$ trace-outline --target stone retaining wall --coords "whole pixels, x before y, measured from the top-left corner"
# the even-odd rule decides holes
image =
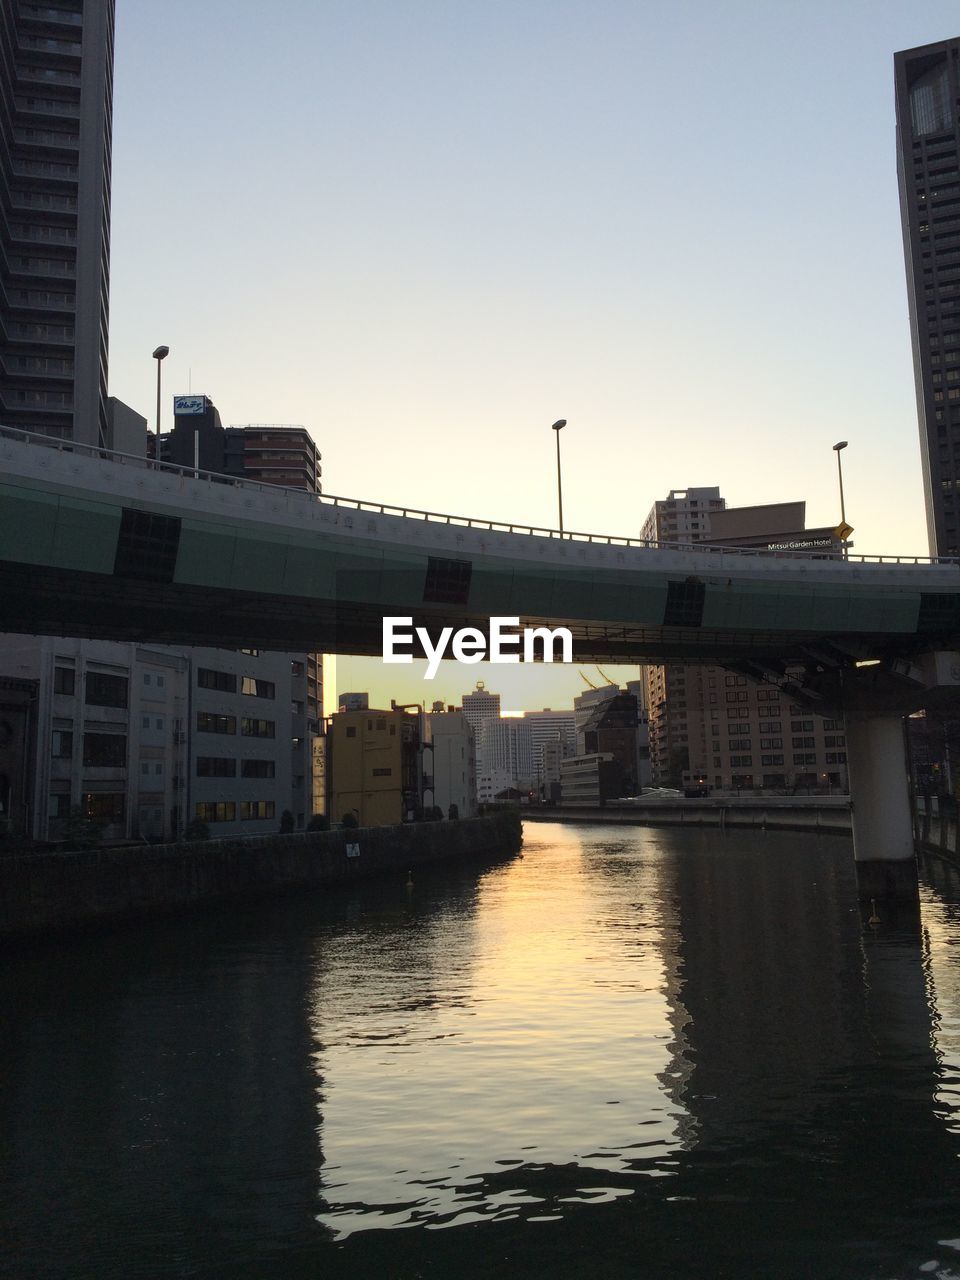
[[[234,898],[252,897],[345,882],[355,878],[410,868],[422,863],[515,853],[522,843],[520,816],[514,811],[473,819],[360,829],[148,846],[6,856],[0,859],[0,938]]]

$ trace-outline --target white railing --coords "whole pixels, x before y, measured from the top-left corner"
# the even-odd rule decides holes
[[[137,455],[126,454],[99,447],[0,425],[0,440],[8,439],[52,449],[62,453],[72,453],[182,478],[202,480],[211,485],[226,485],[271,496],[282,494],[289,499],[311,505],[319,503],[340,509],[402,518],[485,531],[551,538],[581,543],[648,550],[692,552],[701,555],[717,554],[782,559],[790,561],[829,558],[814,551],[771,550],[766,548],[721,545],[714,543],[661,542],[622,536],[558,530],[547,527],[439,513],[411,507],[375,502],[254,481],[235,476],[176,465]],[[848,555],[847,562],[906,565],[942,565],[960,569],[960,557],[929,557],[902,555]]]

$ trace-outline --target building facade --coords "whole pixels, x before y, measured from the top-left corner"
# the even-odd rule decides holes
[[[34,765],[39,684],[37,680],[0,677],[0,837],[7,835],[31,836],[35,793]]]
[[[647,667],[650,765],[654,785],[696,790],[845,790],[847,786],[846,744],[843,723],[815,715],[793,703],[775,685],[761,685],[718,667],[673,664]],[[701,518],[695,541],[833,556],[841,554],[843,547],[833,527],[805,528],[805,502],[793,502],[738,508],[720,506],[709,509],[706,528]],[[659,523],[658,502],[645,524],[660,532],[657,541],[670,543],[671,531]]]
[[[367,709],[339,712],[330,717],[327,733],[327,762],[329,793],[329,811],[332,822],[341,822],[348,815],[353,815],[360,827],[397,824],[403,820],[404,810],[402,711]]]
[[[565,807],[599,807],[624,795],[627,784],[621,763],[608,753],[586,753],[560,761],[560,782],[561,804]]]
[[[466,719],[470,725],[479,745],[482,725],[485,721],[491,719],[499,719],[501,714],[501,695],[491,693],[487,690],[483,681],[478,681],[475,690],[462,696],[461,708]]]
[[[960,278],[960,127],[956,103],[960,100],[960,37],[896,53],[894,58],[898,179],[929,547],[931,555],[960,555]]]
[[[13,0],[0,6],[0,93],[4,122],[4,145],[0,150],[0,419],[4,424],[96,445],[110,445],[107,388],[114,0],[60,0],[53,6]]]
[[[285,810],[292,816],[294,830],[303,830],[312,816],[313,735],[309,730],[307,656],[249,650],[191,649],[183,651],[190,668],[191,702],[189,733],[189,819],[204,822],[215,837],[278,830]]]
[[[477,768],[475,736],[462,711],[452,710],[444,712],[434,712],[429,715],[430,740],[432,744],[433,790],[433,801],[447,819],[453,809],[460,818],[477,816]]]
[[[30,679],[37,685],[35,744],[31,758],[34,798],[30,835],[43,842],[64,839],[73,816],[78,814],[98,826],[105,841],[173,839],[182,836],[192,820],[202,821],[217,838],[278,829],[284,810],[292,814],[295,829],[304,829],[312,813],[312,739],[306,728],[307,668],[301,657],[248,650],[187,649],[71,639],[0,636],[0,669],[19,680]]]
[[[553,710],[548,708],[538,711],[526,711],[523,718],[530,725],[533,771],[538,786],[542,786],[544,779],[543,753],[546,745],[559,744],[561,756],[576,755],[576,723],[574,710]]]
[[[522,718],[488,719],[481,724],[478,753],[478,775],[509,779],[509,786],[521,791],[526,791],[535,788],[535,776],[532,739],[530,722]]]
[[[35,743],[31,763],[34,798],[30,835],[40,841],[56,841],[65,837],[71,818],[78,814],[98,827],[104,839],[168,838],[183,831],[189,795],[188,744],[189,671],[187,661],[174,653],[138,645],[44,637],[0,636],[0,669],[14,677],[32,679],[38,688]]]
[[[711,517],[713,513],[724,508],[725,502],[716,486],[671,490],[666,499],[655,502],[641,529],[641,539],[652,543],[685,544],[699,542],[710,535]]]

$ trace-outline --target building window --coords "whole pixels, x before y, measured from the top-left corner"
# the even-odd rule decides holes
[[[356,726],[352,725],[346,727],[345,736],[348,738],[352,738],[356,737]]]
[[[236,820],[236,802],[198,802],[195,807],[195,815],[197,819],[206,822],[227,822]]]
[[[237,676],[231,673],[207,668],[197,668],[197,687],[235,694],[237,686]]]
[[[84,793],[82,797],[82,808],[85,815],[88,819],[108,825],[118,825],[124,823],[125,809],[125,795],[121,793]]]
[[[97,733],[83,733],[83,766],[88,767],[98,767],[123,768],[126,762],[127,740],[126,735]]]
[[[52,733],[52,758],[63,759],[72,757],[73,747],[73,730],[58,730],[54,729]]]
[[[198,756],[196,760],[196,773],[198,777],[236,777],[236,758],[209,757]]]
[[[371,771],[374,777],[388,777],[392,776],[392,768],[388,767],[382,768],[375,768]]]
[[[125,677],[89,671],[86,676],[86,692],[85,701],[87,705],[121,708],[126,708],[128,704],[128,681]]]
[[[269,738],[275,738],[275,722],[264,719],[241,717],[241,736]]]
[[[275,814],[275,801],[270,800],[266,801],[240,801],[240,814],[241,820],[261,820],[273,818]]]
[[[242,677],[241,692],[245,695],[269,699],[275,699],[276,687],[273,682],[248,676]]]
[[[73,695],[75,691],[75,671],[71,668],[54,666],[54,681],[53,685],[54,693],[65,695]]]
[[[242,761],[241,772],[242,777],[249,778],[274,778],[276,770],[275,761],[271,760],[246,759]]]
[[[295,660],[291,662],[291,675],[297,677],[304,676],[304,663]]]
[[[236,717],[232,716],[198,712],[197,717],[197,731],[222,734],[236,734]]]
[[[64,819],[69,817],[71,809],[69,793],[53,793],[48,796],[48,818],[53,819]]]

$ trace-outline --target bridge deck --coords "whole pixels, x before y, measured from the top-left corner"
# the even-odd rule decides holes
[[[54,448],[15,430],[1,430],[0,439],[0,627],[5,630],[177,643],[380,654],[383,614],[411,615],[418,626],[483,625],[492,614],[571,627],[577,659],[628,661],[670,660],[783,664],[817,655],[833,660],[909,656],[932,649],[960,647],[960,565],[953,561],[825,560],[799,554],[715,548],[658,548],[627,540],[540,531],[396,509],[205,475],[78,447]]]

